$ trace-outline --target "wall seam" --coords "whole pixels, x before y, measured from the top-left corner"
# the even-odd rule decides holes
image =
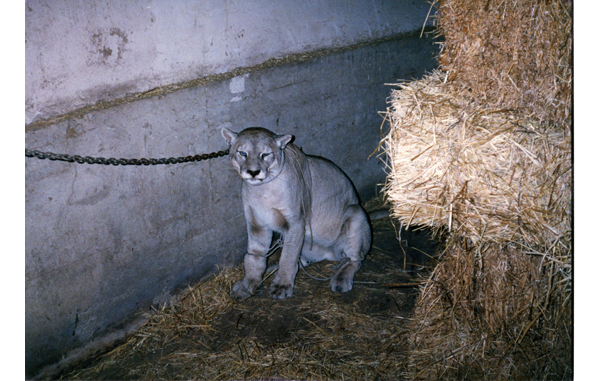
[[[378,44],[415,36],[434,32],[435,27],[427,27],[423,29],[372,40],[368,40],[341,47],[320,49],[310,52],[290,54],[279,58],[271,58],[262,63],[252,66],[237,68],[227,72],[209,75],[191,80],[162,86],[143,92],[136,93],[110,100],[105,100],[56,116],[39,120],[25,125],[25,132],[32,132],[70,119],[81,118],[87,114],[97,111],[135,102],[141,100],[159,96],[164,96],[185,89],[203,86],[208,84],[233,78],[238,76],[289,64],[305,62],[330,55],[361,48],[366,46]]]

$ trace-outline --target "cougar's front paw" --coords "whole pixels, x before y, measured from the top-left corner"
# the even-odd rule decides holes
[[[274,298],[275,299],[284,299],[293,295],[293,286],[288,284],[287,285],[273,284],[272,284],[269,291],[270,296]]]
[[[238,300],[242,300],[247,298],[251,296],[252,294],[252,290],[249,290],[245,284],[244,280],[239,280],[233,287],[230,293],[230,295],[233,299]]]

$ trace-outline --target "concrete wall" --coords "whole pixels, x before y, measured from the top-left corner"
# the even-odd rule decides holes
[[[345,46],[358,42],[413,31],[421,27],[429,9],[426,1],[347,1],[315,0],[299,3],[294,1],[226,0],[185,1],[181,0],[156,1],[146,0],[108,1],[72,0],[27,0],[26,5],[26,123],[58,115],[97,101],[122,97],[129,93],[147,91],[153,88],[212,74],[227,72],[239,67],[254,66],[274,57],[326,48]]]
[[[390,89],[386,83],[415,78],[434,67],[436,48],[432,41],[418,36],[430,6],[422,1],[339,2],[335,1],[288,2],[78,1],[39,1],[26,2],[26,144],[28,149],[104,157],[166,157],[198,154],[226,148],[219,131],[222,126],[238,131],[249,126],[262,126],[281,133],[292,133],[305,152],[324,156],[334,161],[352,178],[364,199],[374,195],[377,183],[385,179],[380,159],[368,157],[379,145],[381,118]],[[128,325],[149,306],[167,301],[177,290],[214,271],[216,265],[237,265],[244,252],[246,239],[239,189],[240,182],[225,158],[178,165],[138,167],[83,165],[30,158],[26,160],[26,373],[31,378],[47,365],[56,363],[67,354]],[[192,81],[207,75],[225,73],[249,65],[259,65],[241,75],[233,74],[153,97],[141,96],[140,91]],[[118,100],[128,96],[128,102],[105,103],[102,107],[78,114],[77,118],[62,115],[104,100]],[[275,65],[260,66],[262,61],[285,57]],[[320,50],[344,46],[341,50]]]

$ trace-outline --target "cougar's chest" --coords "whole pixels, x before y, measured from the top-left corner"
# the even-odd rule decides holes
[[[248,184],[244,184],[242,193],[247,223],[256,228],[268,228],[272,230],[283,232],[287,230],[295,217],[290,204],[289,189],[277,183],[277,179],[269,183],[258,186],[253,186]]]

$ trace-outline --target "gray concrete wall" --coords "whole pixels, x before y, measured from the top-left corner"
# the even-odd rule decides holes
[[[106,1],[74,0],[27,0],[26,8],[26,123],[58,115],[98,101],[122,97],[129,93],[147,91],[156,87],[259,64],[270,58],[334,47],[346,46],[354,43],[413,31],[421,27],[429,9],[426,1],[360,1],[312,0],[308,1],[216,0],[193,1],[175,0],[154,1],[148,0]]]
[[[226,148],[219,131],[224,126],[237,131],[250,126],[262,126],[280,133],[292,133],[306,153],[321,155],[334,161],[351,177],[364,199],[372,196],[385,177],[380,159],[369,156],[379,145],[381,118],[391,88],[384,84],[418,77],[434,67],[436,48],[432,41],[418,36],[429,5],[421,1],[347,2],[311,2],[315,8],[294,3],[231,1],[227,2],[153,2],[27,1],[26,6],[27,34],[27,121],[57,116],[103,99],[190,79],[293,53],[308,52],[308,57],[292,56],[290,60],[155,97],[148,97],[84,113],[78,118],[27,126],[26,148],[53,152],[108,157],[166,157],[199,154]],[[130,324],[140,312],[168,300],[176,291],[214,271],[216,265],[236,266],[244,253],[246,238],[239,190],[240,182],[225,158],[186,164],[140,167],[85,165],[28,158],[26,162],[26,373],[31,378],[47,365],[56,363],[69,353]],[[107,64],[94,61],[97,53],[85,43],[105,45]],[[127,31],[127,42],[121,49],[112,27]],[[396,38],[353,46],[348,44],[388,35]],[[318,51],[333,46],[349,48],[335,51]],[[108,31],[104,37],[94,37],[98,30]],[[234,32],[241,25],[244,39]]]

